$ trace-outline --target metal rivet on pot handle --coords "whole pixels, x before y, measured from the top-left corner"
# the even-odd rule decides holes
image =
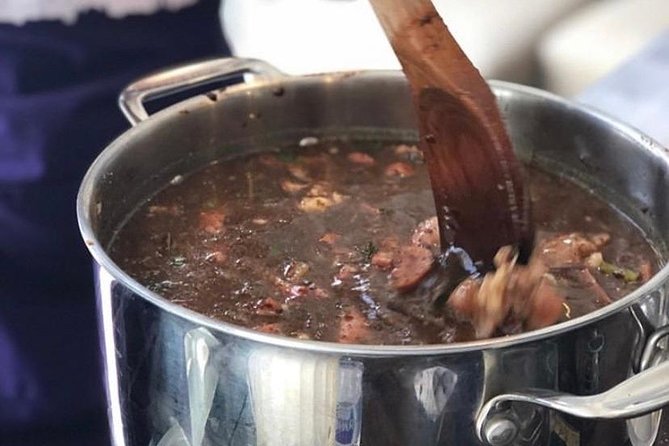
[[[506,414],[500,414],[498,415],[493,415],[490,419],[485,422],[485,426],[483,426],[483,437],[486,443],[492,446],[508,446],[514,441],[519,432],[519,428],[516,421]]]
[[[152,74],[138,80],[127,86],[119,96],[119,106],[128,120],[135,125],[149,117],[144,105],[144,101],[162,97],[219,80],[225,79],[237,74],[252,73],[262,77],[272,79],[286,76],[281,72],[265,62],[254,59],[228,58],[220,58],[166,69]]]
[[[487,439],[489,433],[486,429],[499,413],[499,406],[508,407],[509,402],[519,402],[536,404],[574,416],[583,418],[602,419],[618,419],[635,417],[649,413],[669,404],[669,386],[666,381],[669,374],[669,360],[631,377],[607,391],[596,395],[588,396],[578,396],[546,390],[537,390],[531,389],[525,392],[504,394],[495,397],[485,404],[477,416],[476,427],[478,437],[485,444],[493,445]]]

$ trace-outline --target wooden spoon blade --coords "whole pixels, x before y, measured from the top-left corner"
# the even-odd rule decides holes
[[[530,219],[530,204],[524,184],[521,167],[515,155],[500,115],[494,95],[483,78],[464,53],[446,27],[430,0],[370,0],[410,83],[421,138],[420,145],[425,154],[434,194],[443,251],[453,243],[466,250],[474,260],[490,266],[497,250],[504,245],[513,245],[519,248],[523,260],[529,256],[533,236]]]
[[[418,96],[418,114],[422,138],[421,145],[425,155],[432,185],[443,247],[453,244],[464,249],[474,260],[490,266],[494,255],[500,247],[508,245],[517,246],[526,259],[530,254],[532,237],[528,222],[529,202],[525,195],[521,171],[508,139],[499,139],[493,129],[489,128],[455,97],[439,88],[424,88]]]

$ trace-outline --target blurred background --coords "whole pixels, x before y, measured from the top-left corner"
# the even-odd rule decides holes
[[[669,130],[664,117],[669,114],[669,88],[665,81],[669,68],[669,0],[433,0],[443,19],[466,53],[486,78],[510,81],[538,87],[588,104],[640,129],[665,145],[669,144]],[[375,18],[368,0],[224,0],[221,10],[223,30],[234,55],[264,59],[287,73],[298,74],[355,69],[398,69],[399,65]]]
[[[634,55],[669,26],[669,1],[663,0],[434,0],[436,7],[464,50],[486,77],[535,85],[568,97],[575,95]],[[226,0],[221,10],[224,31],[234,54],[264,59],[291,74],[365,68],[400,68],[367,0]]]

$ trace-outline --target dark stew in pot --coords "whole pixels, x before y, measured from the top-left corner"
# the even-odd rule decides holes
[[[456,342],[523,332],[581,316],[627,294],[648,279],[659,264],[659,258],[638,227],[598,197],[568,181],[532,167],[527,170],[538,237],[535,252],[527,265],[516,265],[516,254],[508,247],[501,248],[495,260],[496,271],[484,273],[467,264],[465,256],[454,248],[441,255],[431,188],[420,150],[410,145],[341,144],[298,147],[243,156],[214,163],[189,175],[175,177],[163,190],[140,206],[118,231],[110,247],[111,257],[134,279],[173,302],[213,318],[265,332],[307,339],[348,343],[383,344],[427,344]]]

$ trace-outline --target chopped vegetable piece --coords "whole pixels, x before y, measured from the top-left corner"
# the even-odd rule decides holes
[[[410,176],[414,174],[415,170],[412,166],[404,162],[395,162],[388,165],[385,170],[385,175],[390,176],[406,177]]]
[[[304,262],[298,261],[290,261],[284,268],[283,274],[286,279],[293,282],[297,282],[303,279],[305,275],[309,272],[310,268],[308,264]]]
[[[378,249],[373,242],[369,241],[363,246],[358,248],[358,252],[359,252],[362,258],[362,263],[369,263],[374,255],[378,250]]]
[[[172,266],[177,267],[183,267],[186,263],[186,258],[183,256],[176,256],[172,258],[171,257],[170,263]]]
[[[319,212],[323,212],[332,206],[336,204],[333,198],[326,197],[304,197],[299,204],[299,208],[303,211],[308,213]]]
[[[623,280],[627,283],[633,283],[638,281],[640,277],[640,273],[629,269],[618,266],[608,262],[602,261],[599,267],[599,269],[602,273],[610,275]]]

